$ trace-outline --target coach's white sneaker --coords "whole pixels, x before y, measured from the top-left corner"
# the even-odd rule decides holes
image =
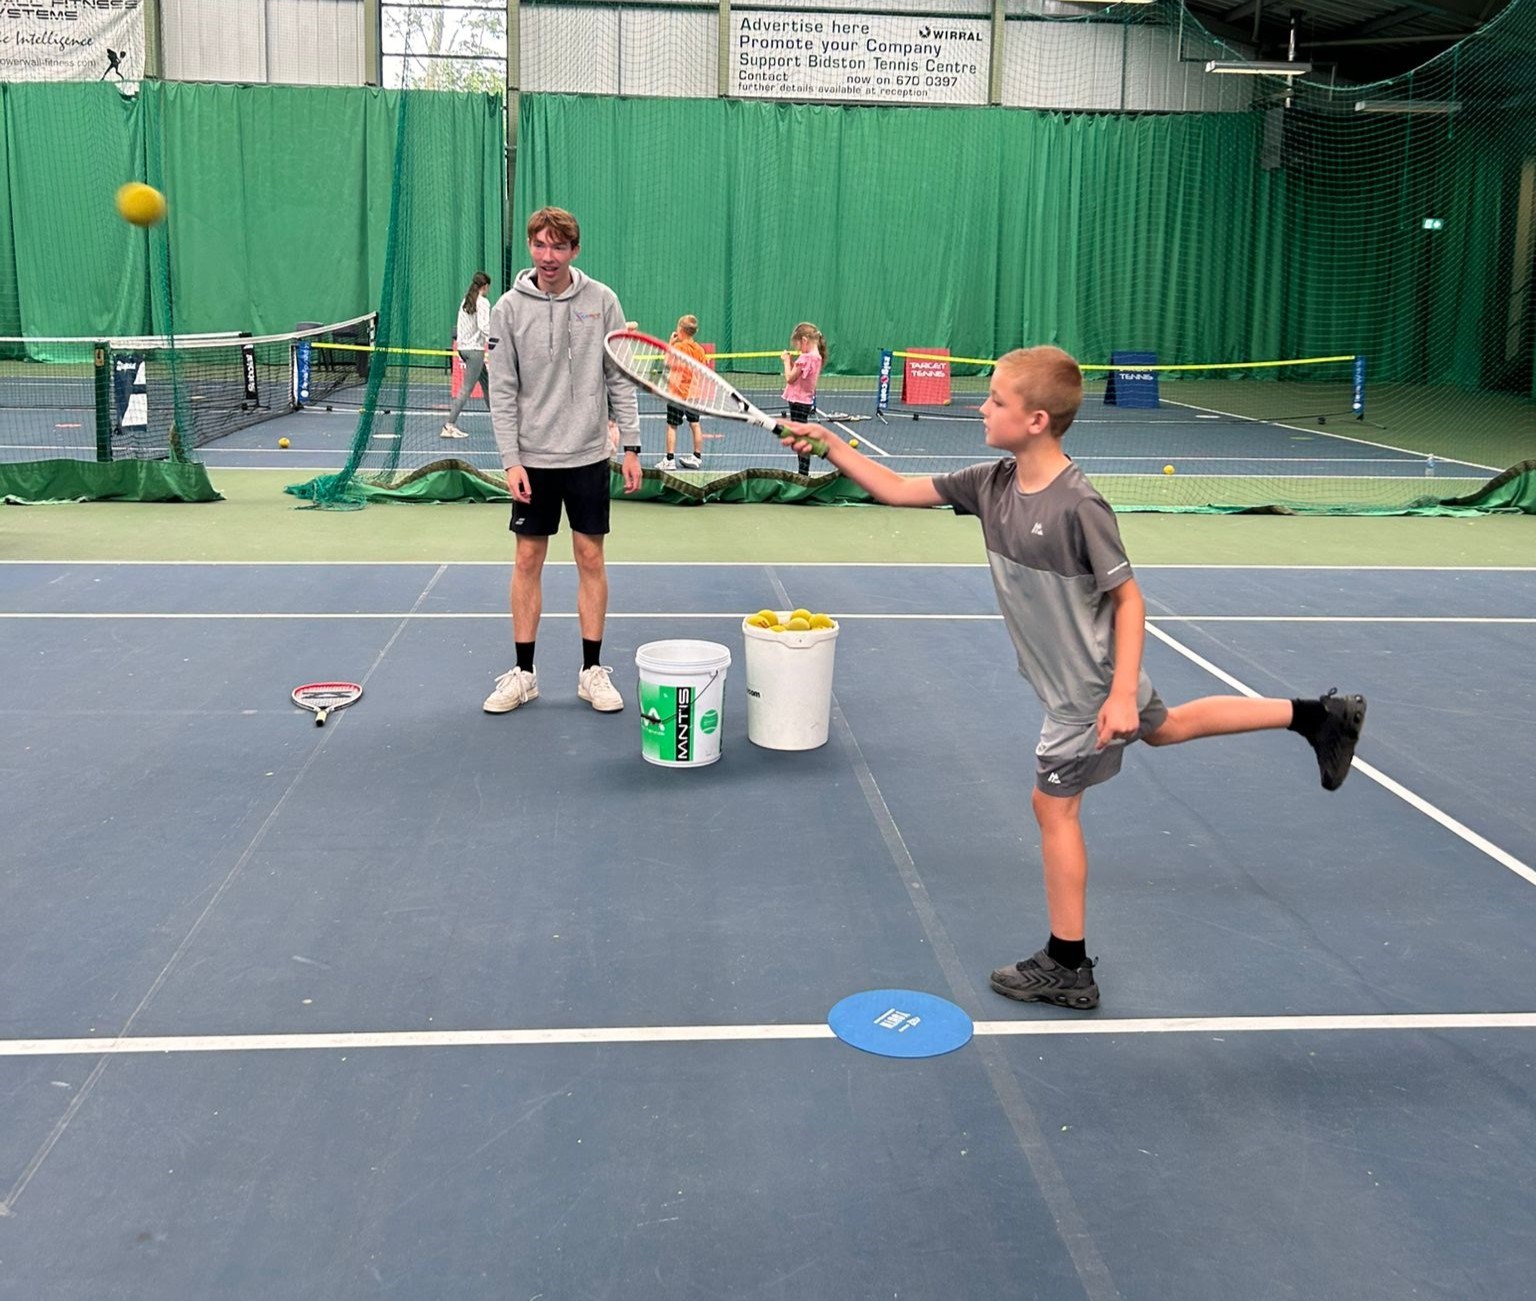
[[[445,424],[440,431],[440,437],[446,439],[465,439],[470,436],[451,422]]]
[[[612,685],[610,668],[598,665],[581,670],[578,679],[578,698],[588,701],[599,712],[616,712],[624,709],[624,703],[619,691]]]
[[[483,701],[484,712],[499,713],[509,712],[539,696],[537,671],[524,671],[515,667],[496,678],[496,689]]]

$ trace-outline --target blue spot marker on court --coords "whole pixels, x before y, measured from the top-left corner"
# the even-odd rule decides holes
[[[858,1049],[881,1056],[915,1059],[943,1055],[963,1047],[973,1036],[973,1024],[969,1016],[954,1003],[917,990],[883,989],[862,992],[840,1000],[829,1012],[827,1023],[840,1040]]]

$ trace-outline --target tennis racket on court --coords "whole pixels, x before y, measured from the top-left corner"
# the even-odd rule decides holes
[[[759,409],[714,370],[667,343],[641,332],[624,329],[607,334],[604,347],[614,364],[636,384],[664,400],[706,415],[743,422],[770,431],[782,439],[795,437],[794,432]],[[820,440],[810,439],[811,446],[818,455],[826,456],[828,446]]]
[[[343,709],[359,700],[364,691],[360,684],[346,682],[317,682],[298,686],[292,692],[292,698],[295,704],[315,713],[315,726],[323,726],[331,712]]]

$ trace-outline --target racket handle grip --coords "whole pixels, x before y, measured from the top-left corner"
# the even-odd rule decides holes
[[[818,456],[826,457],[828,450],[828,446],[824,441],[812,438],[807,440],[810,444],[813,452]],[[783,442],[799,436],[783,426],[776,426],[775,431]]]

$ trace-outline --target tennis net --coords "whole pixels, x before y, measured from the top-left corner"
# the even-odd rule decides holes
[[[370,315],[266,337],[224,333],[109,338],[24,336],[0,338],[0,459],[180,459],[230,433],[276,417],[360,382],[355,366],[338,367],[310,352],[316,342],[371,339],[374,317]]]

